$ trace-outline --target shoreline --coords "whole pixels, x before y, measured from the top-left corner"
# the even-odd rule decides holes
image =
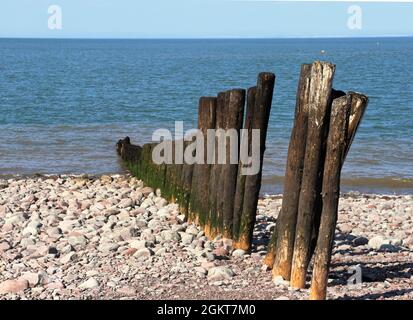
[[[381,195],[390,195],[394,196],[413,195],[413,179],[407,178],[386,177],[382,178],[370,178],[343,178],[341,185],[341,195],[352,194]],[[103,176],[114,176],[118,177],[122,176],[129,177],[131,176],[127,169],[123,169],[115,173],[84,173],[80,174],[66,173],[61,174],[53,173],[34,173],[12,174],[0,174],[0,183],[2,180],[15,179],[29,179],[38,178],[42,179],[64,177],[84,177],[90,179],[98,179]],[[282,194],[283,192],[284,177],[280,176],[271,176],[273,177],[263,176],[260,197]],[[389,187],[379,183],[386,180],[389,185]],[[357,181],[361,181],[361,183],[357,183]]]
[[[184,222],[177,205],[167,203],[158,191],[144,186],[138,179],[124,175],[105,175],[96,180],[79,176],[38,179],[18,179],[7,182],[0,180],[0,299],[184,299],[308,299],[308,289],[292,290],[283,282],[273,282],[270,271],[263,265],[269,239],[282,203],[282,195],[265,196],[259,200],[253,247],[250,253],[232,249],[232,241],[218,237],[209,241],[196,226]],[[328,299],[413,299],[413,271],[411,264],[413,257],[413,196],[346,194],[340,198],[339,215],[328,292]],[[349,267],[360,264],[363,271],[363,283],[359,285],[347,285]]]

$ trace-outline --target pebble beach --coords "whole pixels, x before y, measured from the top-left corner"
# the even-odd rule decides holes
[[[161,190],[154,190],[130,175],[78,176],[57,175],[0,179],[0,299],[239,299],[295,300],[308,298],[308,289],[298,290],[289,288],[288,283],[280,279],[273,281],[270,270],[263,264],[269,239],[282,203],[282,195],[265,195],[259,202],[252,252],[233,249],[231,240],[218,237],[209,241],[196,225],[187,224],[177,205],[163,200]],[[328,299],[413,299],[413,195],[378,195],[353,192],[344,194],[340,198],[339,215],[328,290]],[[352,268],[359,265],[362,271],[362,284],[348,284]]]

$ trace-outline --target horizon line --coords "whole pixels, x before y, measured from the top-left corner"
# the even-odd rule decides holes
[[[277,36],[271,37],[261,36],[233,36],[211,37],[103,37],[71,37],[73,36],[61,37],[23,36],[0,36],[0,40],[6,40],[4,39],[15,40],[19,39],[22,40],[267,40],[290,39],[345,39],[390,38],[409,38],[413,37],[413,34],[401,35],[371,35],[349,36],[345,35],[329,36]],[[258,0],[261,1],[278,1],[276,0]]]

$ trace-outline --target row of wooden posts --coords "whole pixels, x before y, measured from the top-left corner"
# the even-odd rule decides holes
[[[295,288],[304,288],[310,261],[314,257],[310,299],[325,299],[335,229],[337,218],[341,169],[365,110],[368,100],[366,96],[353,92],[345,93],[332,88],[335,66],[330,63],[317,61],[311,64],[302,64],[297,96],[294,125],[292,131],[287,160],[282,208],[277,219],[276,228],[270,242],[265,262],[272,270],[274,277],[281,276]],[[230,163],[229,142],[225,144],[226,163],[221,165],[217,160],[218,141],[215,141],[215,162],[207,163],[207,151],[204,164],[155,164],[152,157],[156,142],[141,146],[133,145],[128,137],[118,142],[117,151],[130,171],[150,186],[161,189],[163,197],[179,204],[188,221],[200,225],[210,239],[220,234],[227,238],[233,239],[234,247],[248,251],[252,249],[253,233],[262,176],[262,165],[275,81],[275,74],[262,72],[258,77],[257,85],[246,90],[234,89],[219,93],[216,97],[201,97],[199,101],[198,129],[206,137],[208,129],[236,129],[239,139],[237,146],[241,145],[241,128],[248,131],[248,150],[251,154],[251,130],[260,129],[260,164],[259,173],[252,175],[243,175],[240,170],[248,165],[240,161],[236,164]],[[193,141],[172,141],[174,155],[176,148],[187,148]]]
[[[312,275],[310,299],[325,299],[336,225],[340,192],[340,176],[342,167],[368,103],[368,98],[364,95],[353,92],[346,93],[332,89],[335,68],[334,64],[316,62],[302,65],[296,104],[295,119],[288,151],[282,207],[277,220],[276,228],[271,240],[265,262],[272,270],[274,277],[280,276],[289,281],[291,286],[297,288],[305,288],[307,273],[312,258],[314,258]]]
[[[198,124],[198,129],[204,137],[208,136],[207,130],[212,129],[236,130],[238,140],[235,145],[239,148],[241,144],[241,129],[246,129],[249,133],[254,129],[259,129],[260,137],[260,166],[258,174],[245,176],[241,174],[241,168],[249,164],[240,162],[232,164],[229,146],[231,142],[229,137],[225,137],[225,164],[221,164],[218,160],[219,137],[215,137],[215,158],[212,164],[208,160],[207,144],[204,144],[204,159],[203,164],[167,164],[155,165],[151,155],[156,143],[146,144],[142,147],[131,145],[129,137],[119,141],[117,146],[118,152],[132,173],[149,185],[162,190],[162,196],[179,204],[182,212],[186,214],[188,221],[196,223],[202,227],[209,238],[214,238],[219,234],[234,240],[234,247],[250,251],[261,183],[263,158],[265,149],[265,144],[275,81],[275,75],[271,73],[261,73],[258,77],[257,85],[246,90],[242,89],[233,89],[220,93],[215,97],[201,97],[199,101]],[[176,154],[174,150],[183,144],[185,150],[194,142],[190,141],[173,141],[172,154]],[[248,134],[248,148],[251,152],[251,138],[252,134]]]

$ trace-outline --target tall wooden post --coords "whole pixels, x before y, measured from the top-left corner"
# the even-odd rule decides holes
[[[291,277],[291,286],[298,288],[305,288],[307,270],[310,252],[311,240],[313,229],[314,211],[317,198],[317,185],[321,178],[319,174],[319,167],[322,154],[323,138],[328,127],[329,117],[330,112],[329,107],[333,79],[335,70],[335,66],[329,63],[316,61],[312,65],[310,85],[309,119],[305,158],[301,189],[299,198],[298,213],[293,255]]]
[[[199,159],[204,163],[195,163],[194,168],[192,182],[190,204],[191,216],[195,214],[195,221],[199,222],[202,227],[205,223],[209,205],[209,197],[208,192],[211,166],[207,162],[207,129],[215,129],[217,97],[201,97],[199,103],[198,128],[204,142],[203,159]]]
[[[349,95],[334,100],[332,108],[324,172],[322,193],[323,201],[319,234],[316,247],[312,281],[310,299],[325,299],[328,279],[328,274],[332,250],[337,219],[337,215],[340,192],[340,175],[347,149],[347,134],[349,117],[351,109],[351,96]]]
[[[233,238],[236,239],[239,235],[240,222],[242,213],[243,205],[245,194],[245,187],[246,175],[242,175],[242,168],[248,166],[248,163],[243,163],[240,159],[238,170],[236,190],[234,201],[233,228]],[[248,154],[250,157],[252,150],[251,151],[252,129],[252,122],[254,114],[256,91],[256,87],[250,87],[247,92],[247,107],[244,125],[244,133],[241,137],[241,143],[243,143],[243,139],[248,139]],[[248,133],[248,136],[244,135]]]
[[[281,275],[285,280],[290,280],[291,266],[293,253],[298,207],[298,201],[300,193],[306,146],[310,82],[311,68],[311,64],[303,64],[301,68],[301,72],[297,95],[294,127],[291,134],[291,138],[288,153],[284,185],[284,195],[281,210],[277,220],[276,227],[266,259],[266,263],[272,267],[274,276]]]
[[[217,205],[217,190],[219,187],[220,176],[221,166],[218,162],[218,158],[217,149],[218,143],[216,133],[217,129],[222,129],[224,124],[225,108],[225,92],[220,92],[217,96],[217,101],[215,122],[214,149],[214,162],[211,166],[209,184],[209,208],[207,216],[204,231],[205,229],[205,235],[210,238],[214,238],[217,234],[216,234],[218,226]]]
[[[272,73],[260,73],[258,79],[256,92],[255,105],[252,123],[252,129],[256,129],[260,130],[260,166],[258,174],[252,175],[248,175],[245,180],[245,186],[243,207],[240,225],[239,235],[234,244],[234,247],[245,250],[250,250],[252,242],[252,238],[254,226],[256,219],[256,212],[262,176],[262,169],[264,154],[266,147],[265,145],[268,125],[274,89],[275,79],[275,75]]]
[[[222,166],[221,178],[223,182],[224,189],[221,195],[223,199],[223,236],[227,238],[232,238],[233,226],[233,220],[234,200],[236,189],[238,166],[238,157],[236,163],[232,164],[230,163],[231,159],[231,148],[237,147],[237,156],[239,153],[240,129],[242,128],[245,102],[245,90],[241,89],[234,89],[229,91],[229,97],[228,110],[225,125],[226,132],[225,145],[226,163]],[[226,135],[231,133],[227,130],[232,130],[236,135],[233,141]]]
[[[218,142],[219,140],[216,134],[215,141],[215,163],[211,170],[212,179],[210,185],[210,209],[208,215],[208,223],[204,233],[210,238],[215,238],[223,229],[223,202],[224,200],[222,196],[224,188],[222,181],[222,172],[223,164],[218,163],[218,152],[225,152],[225,150],[218,150],[219,145]],[[215,129],[217,135],[218,130],[223,130],[225,126],[228,109],[228,92],[220,92],[217,97],[217,105]]]
[[[309,254],[307,263],[308,265],[314,253],[317,241],[318,236],[321,217],[322,207],[322,196],[321,196],[323,180],[322,180],[324,169],[324,163],[326,155],[327,142],[328,130],[326,130],[322,139],[323,143],[320,152],[321,154],[319,166],[319,177],[322,177],[318,181],[316,189],[316,194],[317,196],[314,208],[314,216],[312,236],[311,237],[310,254]],[[340,90],[331,89],[331,95],[329,105],[331,106],[334,100],[338,98],[346,95],[346,93]],[[331,110],[331,107],[328,108]]]

